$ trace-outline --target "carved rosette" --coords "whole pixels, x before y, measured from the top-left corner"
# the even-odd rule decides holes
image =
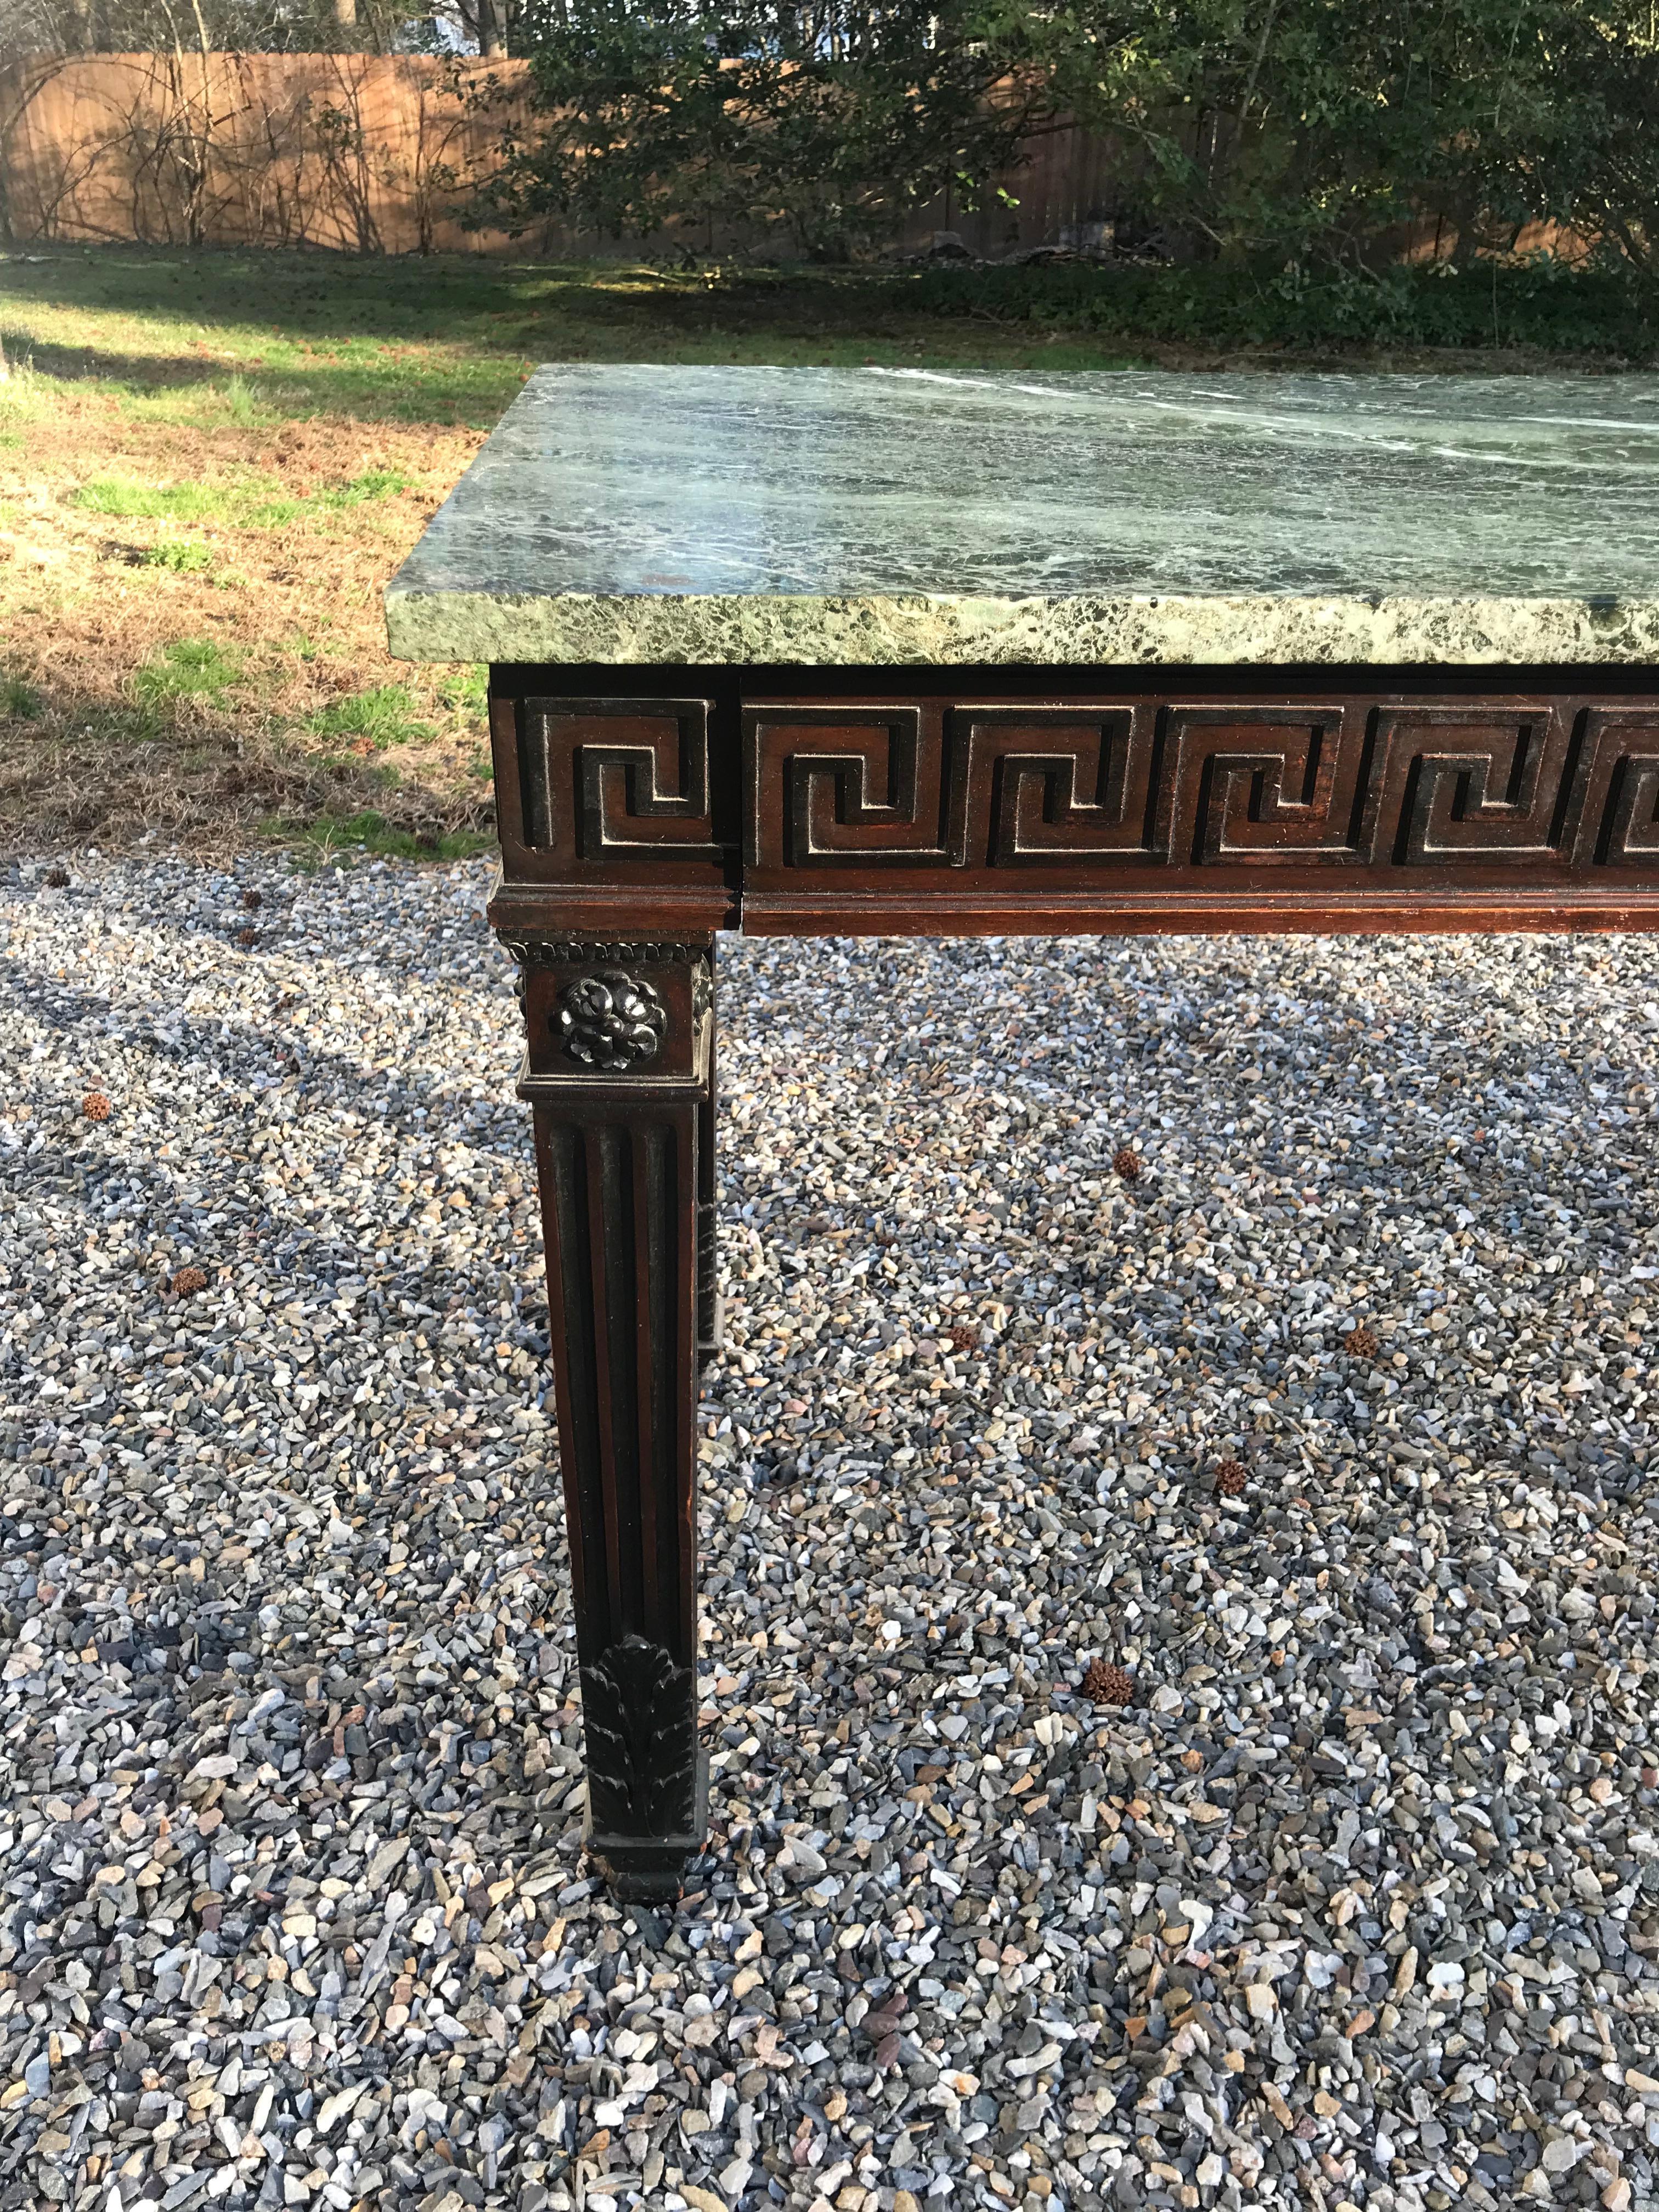
[[[559,1036],[568,1056],[585,1066],[611,1073],[627,1070],[656,1058],[666,1032],[667,1017],[659,994],[650,983],[634,978],[620,969],[607,969],[580,975],[565,988],[556,1020]]]
[[[664,1838],[689,1833],[695,1826],[696,1814],[696,1741],[690,1669],[676,1662],[666,1648],[632,1632],[605,1650],[596,1662],[581,1669],[592,1826],[600,1834]]]

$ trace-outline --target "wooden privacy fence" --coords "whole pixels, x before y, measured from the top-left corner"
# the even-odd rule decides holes
[[[499,76],[510,101],[524,64],[449,64],[428,58],[184,52],[26,60],[0,71],[0,222],[14,240],[131,242],[211,246],[308,246],[374,254],[504,247],[506,239],[464,232],[451,211],[455,201],[492,166],[501,125],[469,105],[465,94],[483,77]]]
[[[526,64],[425,58],[183,52],[25,59],[0,68],[0,236],[15,241],[322,247],[354,252],[637,253],[550,222],[516,241],[498,232],[467,232],[455,218],[454,205],[494,168],[507,125],[520,135],[531,128]],[[918,214],[908,232],[913,242],[948,227],[974,252],[993,256],[1060,239],[1101,212],[1111,183],[1111,152],[1103,141],[1068,130],[1039,142],[1028,161],[1000,180],[1018,204],[964,216],[944,200]],[[733,241],[687,234],[701,251],[729,251]],[[494,80],[498,100],[483,109],[468,98]]]

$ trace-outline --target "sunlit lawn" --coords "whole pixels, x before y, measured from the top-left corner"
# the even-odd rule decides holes
[[[114,248],[36,250],[0,257],[0,332],[15,372],[0,387],[0,814],[14,842],[118,845],[145,835],[210,848],[257,836],[327,851],[336,844],[456,852],[487,840],[491,824],[477,670],[408,669],[386,659],[380,605],[383,585],[536,362],[580,360],[1069,369],[1126,367],[1150,356],[1200,368],[1235,356],[1123,353],[1121,343],[995,317],[992,291],[957,290],[951,312],[926,312],[927,272],[559,266],[464,258],[351,260],[319,254],[198,253]]]
[[[535,362],[586,360],[1103,367],[1124,358],[1102,344],[923,315],[906,307],[902,276],[520,265],[466,258],[349,261],[330,257],[65,249],[0,257],[0,332],[15,371],[0,390],[0,805],[13,842],[118,845],[145,835],[210,848],[251,836],[287,838],[300,848],[461,851],[489,837],[480,671],[410,669],[386,659],[380,590]]]

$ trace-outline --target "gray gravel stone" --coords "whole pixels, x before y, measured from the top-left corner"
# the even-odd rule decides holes
[[[734,945],[726,949],[723,1257],[729,1340],[703,1400],[704,1705],[714,1835],[678,1913],[618,1909],[580,1860],[580,1753],[534,1196],[509,967],[482,926],[484,869],[295,873],[77,859],[62,890],[27,864],[5,886],[0,1018],[0,1608],[4,1608],[0,2205],[482,2208],[984,2207],[1652,2205],[1659,2123],[1659,1780],[1651,1627],[1659,1528],[1649,1389],[1659,1267],[1652,1190],[1659,951],[1633,939]]]

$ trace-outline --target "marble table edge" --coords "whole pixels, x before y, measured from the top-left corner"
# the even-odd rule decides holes
[[[853,595],[527,593],[406,586],[394,580],[384,593],[389,651],[397,660],[626,665],[876,666],[1160,665],[1638,665],[1659,662],[1659,599],[1328,594],[1112,594],[1012,599],[932,593]]]

